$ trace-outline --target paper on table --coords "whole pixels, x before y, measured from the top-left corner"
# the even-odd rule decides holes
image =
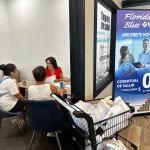
[[[55,86],[60,88],[60,82],[56,82],[52,84],[55,85]],[[67,89],[71,88],[71,85],[65,85],[65,89]]]
[[[52,84],[56,86],[56,87],[60,87],[60,82],[57,82]]]
[[[68,89],[66,88],[71,88],[71,85],[66,85],[65,88]]]
[[[55,79],[56,81],[56,76],[54,75],[51,76],[46,78],[45,82],[48,83],[53,83],[54,81]]]

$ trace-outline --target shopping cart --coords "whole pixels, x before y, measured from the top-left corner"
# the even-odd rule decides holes
[[[129,110],[127,111],[103,120],[97,122],[93,122],[93,120],[91,116],[73,104],[71,102],[69,99],[62,100],[62,99],[54,94],[51,94],[52,97],[58,102],[59,102],[62,107],[62,111],[65,115],[66,119],[66,123],[67,127],[73,131],[72,139],[73,139],[80,150],[85,150],[85,147],[91,146],[91,150],[97,150],[98,145],[102,144],[102,142],[111,138],[115,136],[117,138],[121,138],[125,141],[122,142],[127,146],[129,150],[137,150],[137,147],[133,144],[124,138],[119,135],[119,132],[128,127],[132,124],[132,117],[131,110]],[[100,99],[98,100],[91,100],[86,102],[88,102],[94,104],[96,104]],[[85,128],[83,129],[80,124],[82,122],[85,126]],[[83,144],[83,143],[83,138],[85,142],[85,144]],[[72,119],[75,118],[76,118],[76,120]]]

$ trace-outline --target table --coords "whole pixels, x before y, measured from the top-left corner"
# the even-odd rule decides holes
[[[22,82],[18,83],[20,87],[20,92],[25,98],[26,93],[25,95],[26,92],[26,89],[28,89],[28,87],[35,84],[35,81],[26,81],[26,85],[25,86]],[[71,89],[69,88],[65,89],[68,91],[65,93],[65,96],[71,95]],[[54,83],[54,86],[55,84],[59,92],[59,86],[57,86],[57,84],[60,85],[58,83]],[[65,82],[65,85],[70,85],[70,82]]]

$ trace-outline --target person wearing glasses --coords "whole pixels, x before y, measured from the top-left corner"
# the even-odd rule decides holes
[[[0,70],[2,70],[4,75],[2,79],[0,81],[0,109],[1,109],[8,112],[14,112],[23,111],[24,109],[24,104],[23,102],[25,98],[20,94],[19,90],[19,86],[17,81],[16,78],[18,74],[18,71],[16,65],[10,63],[6,65],[3,65],[5,64],[0,65]]]

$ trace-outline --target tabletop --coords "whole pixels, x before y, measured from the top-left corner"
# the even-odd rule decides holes
[[[25,85],[21,82],[18,83],[20,87],[21,88],[26,89],[30,86],[35,84],[35,81],[26,81],[26,84]],[[71,89],[70,82],[65,82],[64,85],[65,83],[65,88],[67,92],[64,94],[71,95]],[[54,83],[56,82],[52,83],[58,88],[59,91],[60,86],[59,82]]]

